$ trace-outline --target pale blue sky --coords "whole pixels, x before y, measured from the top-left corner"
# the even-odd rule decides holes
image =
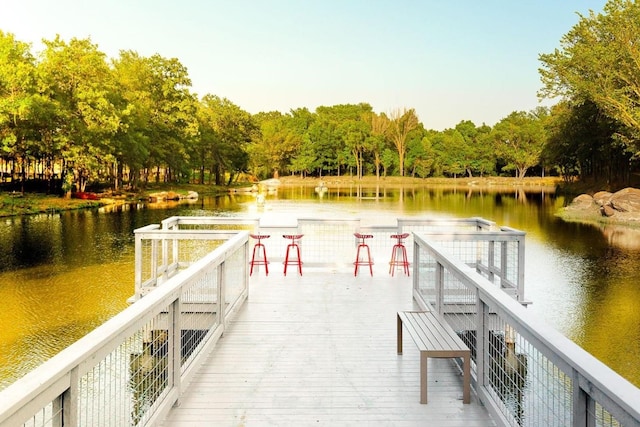
[[[117,57],[119,50],[134,50],[146,57],[156,53],[168,58],[175,57],[187,67],[196,93],[201,96],[209,93],[225,97],[250,113],[277,110],[285,112],[302,106],[313,110],[320,105],[369,102],[376,112],[389,112],[398,108],[414,108],[425,127],[440,130],[454,126],[463,119],[492,126],[513,111],[528,111],[539,105],[537,92],[540,87],[538,55],[559,47],[560,40],[578,21],[577,13],[601,12],[606,0],[205,0],[0,0],[0,29],[14,34],[19,40],[32,43],[34,52],[40,51],[40,39],[53,39],[57,33],[65,40],[90,37],[108,57]]]

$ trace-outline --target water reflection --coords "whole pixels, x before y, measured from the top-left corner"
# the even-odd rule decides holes
[[[546,189],[507,188],[502,191],[480,188],[410,187],[342,185],[338,188],[327,181],[327,190],[318,194],[313,186],[282,187],[265,195],[265,204],[258,206],[256,193],[232,193],[219,197],[201,197],[193,203],[164,206],[160,209],[141,203],[105,209],[5,219],[0,224],[0,298],[4,303],[0,315],[0,388],[17,378],[124,308],[133,291],[133,230],[173,215],[235,215],[248,213],[290,220],[296,216],[359,217],[365,222],[387,224],[402,216],[455,217],[481,217],[527,232],[525,273],[527,298],[534,303],[528,308],[636,384],[640,386],[640,327],[640,231],[566,223],[553,214],[567,202]]]

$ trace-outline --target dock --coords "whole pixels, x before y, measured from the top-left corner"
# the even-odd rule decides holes
[[[285,223],[269,223],[255,218],[173,217],[135,230],[135,290],[131,306],[0,392],[0,427],[113,425],[160,426],[264,426],[359,425],[403,426],[422,425],[455,426],[640,426],[640,390],[528,311],[524,287],[524,233],[477,218],[450,220],[398,218],[396,224],[363,224],[359,219],[293,218]],[[463,400],[463,379],[457,355],[442,359],[419,356],[431,351],[423,340],[419,351],[408,334],[404,334],[402,356],[397,341],[399,311],[430,311],[464,354],[469,347],[471,396],[468,405]],[[261,235],[268,235],[269,274],[260,262],[251,274],[255,247]],[[364,267],[358,256],[362,235],[369,236],[374,271],[367,265],[354,276],[354,264]],[[301,263],[283,274],[293,235],[301,236]],[[407,237],[400,264],[389,261],[399,234]],[[422,387],[420,371],[425,373],[427,387]],[[428,364],[421,371],[420,359]]]
[[[389,275],[387,265],[382,261],[371,278],[367,269],[363,269],[356,278],[352,272],[323,269],[304,269],[303,276],[289,274],[283,277],[282,265],[271,264],[269,277],[263,271],[255,272],[250,281],[249,297],[213,351],[205,360],[175,407],[170,412],[163,426],[192,426],[215,425],[234,426],[343,425],[410,426],[426,425],[473,427],[496,425],[474,394],[470,405],[462,403],[462,376],[457,365],[446,359],[429,359],[429,404],[420,404],[419,352],[406,334],[404,355],[398,355],[396,349],[396,311],[415,309],[412,297],[411,278],[403,274]]]

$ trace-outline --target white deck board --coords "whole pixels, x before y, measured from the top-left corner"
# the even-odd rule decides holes
[[[472,427],[495,425],[474,394],[470,405],[462,404],[462,376],[449,359],[429,359],[429,404],[420,405],[419,353],[408,334],[404,334],[404,355],[396,355],[396,311],[416,309],[411,298],[411,279],[401,274],[390,277],[386,265],[377,266],[372,279],[365,270],[356,278],[348,266],[341,271],[304,268],[302,277],[290,273],[284,278],[280,265],[270,264],[270,275],[265,279],[263,271],[255,272],[250,284],[249,299],[183,395],[179,406],[173,408],[163,425],[168,426],[329,426],[352,425],[410,426],[427,425]]]

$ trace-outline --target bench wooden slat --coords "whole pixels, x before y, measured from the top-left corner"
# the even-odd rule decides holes
[[[448,324],[435,312],[398,312],[397,339],[398,354],[402,354],[402,328],[405,327],[421,353],[421,403],[427,403],[427,365],[426,361],[427,357],[446,358],[459,357],[463,358],[464,384],[463,399],[464,403],[470,403],[470,350]]]

